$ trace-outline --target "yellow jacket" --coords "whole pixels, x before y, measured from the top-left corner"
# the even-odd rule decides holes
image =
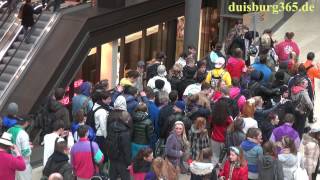
[[[208,72],[205,82],[209,83],[210,85],[211,83],[212,74],[215,78],[216,77],[223,76],[221,77],[224,82],[225,82],[228,87],[232,86],[231,77],[228,71],[221,68],[222,69],[214,69]]]

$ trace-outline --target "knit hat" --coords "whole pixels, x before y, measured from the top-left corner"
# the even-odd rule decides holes
[[[238,155],[239,156],[240,155],[240,151],[239,148],[235,147],[236,146],[232,146],[229,148],[230,150],[231,151]]]
[[[167,75],[166,68],[164,65],[159,65],[157,68],[157,74],[162,77],[165,77]]]
[[[12,135],[10,133],[4,132],[1,137],[0,140],[0,144],[3,144],[7,146],[13,146],[12,142],[11,141]]]
[[[18,106],[15,102],[11,102],[7,107],[7,114],[9,115],[13,115],[11,116],[17,115],[19,110]]]
[[[123,110],[123,111],[127,111],[127,107],[126,100],[124,96],[121,95],[117,97],[114,103],[114,109]]]
[[[223,57],[219,57],[216,61],[215,64],[215,68],[219,68],[218,69],[223,67],[225,63],[225,59]]]
[[[80,90],[81,94],[82,94],[89,97],[90,95],[90,93],[92,85],[90,82],[86,81],[87,82],[83,82],[80,86]]]
[[[145,66],[145,62],[142,60],[141,60],[137,62],[137,67],[144,67]]]

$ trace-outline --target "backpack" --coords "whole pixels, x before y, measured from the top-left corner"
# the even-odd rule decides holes
[[[299,113],[300,115],[304,115],[308,114],[310,110],[309,110],[303,102],[303,95],[301,94],[297,95],[299,96],[297,100],[293,101],[292,101],[295,112]]]
[[[120,136],[121,132],[119,131],[115,131],[114,128],[108,128],[108,134],[106,140],[105,146],[106,148],[106,152],[108,157],[113,160],[117,160],[121,155],[121,149],[120,144],[121,138]],[[116,123],[118,122],[114,122],[112,123]]]
[[[220,83],[225,80],[222,79],[224,75],[226,72],[224,69],[223,72],[217,77],[214,76],[213,71],[211,71],[211,85],[213,88],[217,88],[219,84]]]
[[[148,67],[147,66],[146,73],[146,80],[149,81],[149,79],[150,79],[157,75],[157,69],[160,64],[158,63],[151,65]]]
[[[103,106],[100,106],[94,110],[93,109],[94,106],[93,106],[90,111],[89,111],[87,115],[86,124],[91,127],[94,131],[96,134],[97,130],[95,122],[95,112],[98,111],[98,110],[103,108]],[[98,129],[100,126],[99,124]]]

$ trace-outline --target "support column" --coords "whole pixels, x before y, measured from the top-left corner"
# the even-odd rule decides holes
[[[124,76],[124,60],[125,56],[124,58],[125,50],[125,37],[121,37],[120,48],[120,61],[119,76],[119,80],[121,80]]]
[[[167,69],[169,69],[174,65],[175,61],[176,42],[177,32],[177,19],[175,19],[170,21],[169,21],[165,24],[167,24],[167,35],[166,44],[167,62],[165,62]]]
[[[148,29],[143,29],[142,32],[141,44],[140,51],[140,60],[144,60],[145,61],[146,42],[147,30]]]
[[[101,45],[100,45],[96,47],[96,53],[95,57],[96,55],[96,60],[95,65],[96,63],[96,69],[95,80],[98,82],[100,80],[101,76]]]
[[[188,46],[191,45],[197,48],[198,47],[199,37],[200,16],[201,5],[202,1],[200,0],[186,0],[185,3],[185,28],[184,33],[185,31],[184,38],[184,50],[186,51]]]
[[[163,23],[160,23],[159,25],[159,29],[157,35],[157,52],[163,51],[162,46],[162,41],[163,37],[162,39],[163,35]]]
[[[108,82],[111,82],[111,88],[112,88],[116,87],[117,83],[119,69],[117,68],[119,67],[118,64],[118,39],[117,39],[113,41],[112,42],[112,70],[111,68],[112,74],[112,80]]]

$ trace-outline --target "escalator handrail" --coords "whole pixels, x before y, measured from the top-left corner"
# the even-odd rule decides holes
[[[26,36],[25,35],[23,39],[15,50],[13,54],[10,58],[8,62],[7,62],[2,70],[1,72],[0,70],[0,78],[4,72],[13,59],[16,54],[20,48],[23,43],[24,42],[29,38],[30,38],[32,32],[34,31],[35,27],[33,26]],[[35,22],[35,24],[37,23],[41,15],[41,13],[37,18]]]

